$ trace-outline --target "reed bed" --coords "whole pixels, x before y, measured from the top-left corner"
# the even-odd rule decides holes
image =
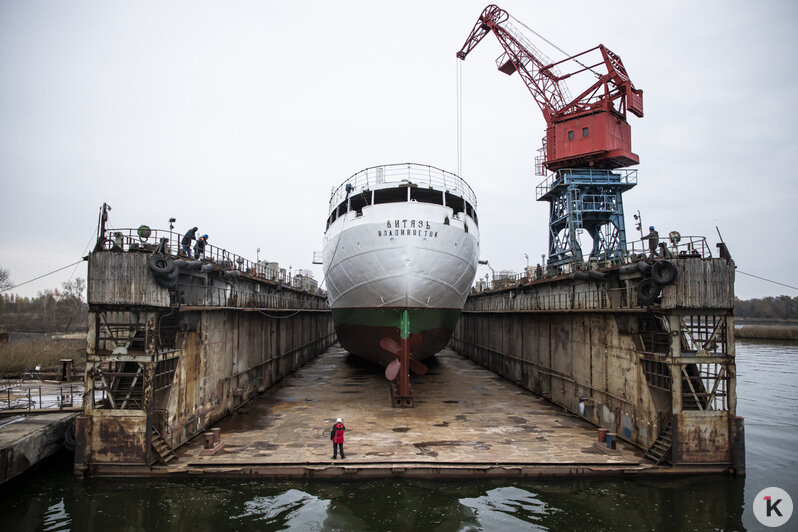
[[[0,344],[0,376],[7,378],[18,378],[22,373],[30,372],[38,365],[42,367],[42,373],[56,373],[61,359],[73,359],[75,366],[84,366],[86,351],[86,340],[84,334],[83,338],[62,338],[58,337],[46,338],[24,339]]]
[[[745,325],[735,328],[735,337],[741,339],[781,340],[798,341],[798,326],[794,325]]]

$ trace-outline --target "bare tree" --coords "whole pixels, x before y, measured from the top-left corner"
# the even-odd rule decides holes
[[[0,268],[0,292],[6,291],[11,288],[13,284],[11,280],[9,271],[3,268]]]

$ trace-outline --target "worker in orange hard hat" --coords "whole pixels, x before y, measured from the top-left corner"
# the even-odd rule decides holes
[[[195,255],[195,259],[198,260],[204,258],[205,247],[207,243],[208,238],[208,234],[204,234],[198,238],[194,248]]]

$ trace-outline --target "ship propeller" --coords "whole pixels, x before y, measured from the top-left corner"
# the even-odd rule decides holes
[[[389,337],[385,337],[380,340],[381,348],[399,357],[402,350],[402,345]],[[387,365],[385,372],[386,379],[390,381],[395,380],[401,368],[401,361],[397,358]],[[419,375],[425,375],[428,369],[427,366],[411,357],[409,360],[409,367],[412,372]],[[409,349],[411,353],[422,345],[422,334],[412,334],[407,340]]]

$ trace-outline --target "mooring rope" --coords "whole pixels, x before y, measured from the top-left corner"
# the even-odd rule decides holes
[[[796,290],[798,290],[798,287],[793,286],[762,277],[752,274],[744,272],[738,269],[737,272],[738,273],[759,279],[768,282],[789,288]]]

